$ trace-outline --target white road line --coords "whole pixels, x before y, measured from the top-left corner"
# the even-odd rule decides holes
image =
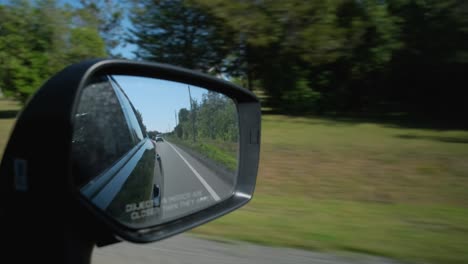
[[[215,201],[220,201],[220,197],[217,194],[213,189],[206,181],[191,165],[177,150],[173,145],[166,141],[165,143],[167,143],[180,157],[192,171],[198,179],[211,195]]]

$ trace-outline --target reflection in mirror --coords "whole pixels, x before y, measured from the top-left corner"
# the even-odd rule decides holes
[[[236,105],[228,96],[202,88],[182,83],[143,77],[115,75],[95,77],[88,83],[81,93],[74,117],[74,130],[72,142],[72,166],[74,178],[83,196],[114,219],[130,227],[147,227],[170,221],[204,209],[230,197],[236,184],[239,145],[238,140],[239,129]]]

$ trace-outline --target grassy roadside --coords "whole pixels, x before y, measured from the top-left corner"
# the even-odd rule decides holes
[[[224,166],[232,171],[236,171],[237,167],[237,143],[222,142],[204,139],[198,139],[196,143],[189,141],[185,140],[181,140],[175,136],[171,136],[167,138],[172,142],[189,148]]]
[[[227,216],[193,230],[194,234],[231,239],[235,239],[276,246],[284,246],[323,251],[353,251],[386,256],[412,262],[435,263],[466,263],[468,253],[468,131],[417,129],[374,123],[337,121],[315,118],[297,118],[267,115],[263,119],[261,163],[254,200],[247,206]],[[18,107],[16,103],[0,98],[0,156],[9,136]]]
[[[12,129],[16,119],[16,114],[17,116],[19,109],[20,111],[20,106],[17,102],[6,99],[0,97],[0,161],[3,156],[4,147],[5,148],[9,138]]]
[[[262,145],[261,160],[256,191],[253,201],[241,210],[194,230],[195,234],[230,238],[277,246],[284,246],[326,251],[354,251],[386,256],[410,262],[449,263],[465,263],[468,255],[468,132],[408,128],[375,123],[337,121],[315,118],[297,118],[267,115],[263,119]]]

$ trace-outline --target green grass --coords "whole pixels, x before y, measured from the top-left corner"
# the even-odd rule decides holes
[[[385,256],[415,263],[465,263],[468,258],[468,131],[403,128],[386,124],[343,121],[318,118],[300,118],[268,115],[263,118],[262,133],[261,160],[255,196],[251,203],[236,212],[193,230],[195,234],[224,240],[235,239],[276,246],[283,246],[314,250],[338,252],[349,251]],[[14,120],[10,111],[18,110],[18,106],[10,101],[0,100],[0,149],[4,148]]]
[[[16,119],[15,118],[21,106],[17,102],[5,99],[0,97],[0,161],[3,156],[4,147],[5,148],[9,138],[12,129]]]
[[[222,165],[232,171],[236,171],[237,167],[237,143],[224,142],[205,139],[198,139],[198,141],[194,143],[189,140],[181,140],[174,136],[170,137],[169,136],[169,140],[177,144],[179,144],[189,148]]]
[[[468,258],[468,209],[461,207],[451,207],[444,205],[380,204],[381,203],[334,200],[314,200],[296,197],[281,197],[258,194],[253,202],[245,208],[220,219],[210,224],[196,228],[195,233],[228,238],[275,246],[284,246],[323,251],[350,251],[390,257],[407,261],[428,261],[432,263],[465,263]]]
[[[410,262],[451,263],[465,263],[468,258],[468,132],[402,128],[378,123],[344,122],[318,118],[300,118],[267,115],[263,117],[261,161],[255,194],[252,202],[243,209],[192,231],[197,234],[235,239],[277,246],[284,246],[323,251],[353,251],[386,256]]]

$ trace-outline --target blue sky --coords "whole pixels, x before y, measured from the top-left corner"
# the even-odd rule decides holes
[[[115,75],[114,78],[118,82],[129,98],[136,109],[142,113],[143,119],[148,130],[156,130],[160,132],[165,132],[172,131],[175,125],[175,114],[182,108],[190,109],[190,102],[187,84],[150,78],[142,77]],[[190,86],[192,98],[200,102],[203,94],[207,93],[206,89],[201,88],[194,86]]]
[[[133,44],[122,44],[113,49],[113,53],[119,54],[117,53],[119,53],[125,58],[130,59],[134,59],[135,57],[133,53],[137,48],[137,46]],[[125,34],[132,28],[131,20],[130,22],[127,12],[124,12],[124,17],[122,21],[122,25],[123,29],[125,31],[124,35]],[[128,11],[129,6],[126,10]]]
[[[136,45],[130,44],[128,44],[124,46],[123,45],[119,45],[119,46],[112,50],[113,53],[118,54],[120,53],[124,58],[129,59],[134,59],[135,57],[133,53],[136,49]]]

